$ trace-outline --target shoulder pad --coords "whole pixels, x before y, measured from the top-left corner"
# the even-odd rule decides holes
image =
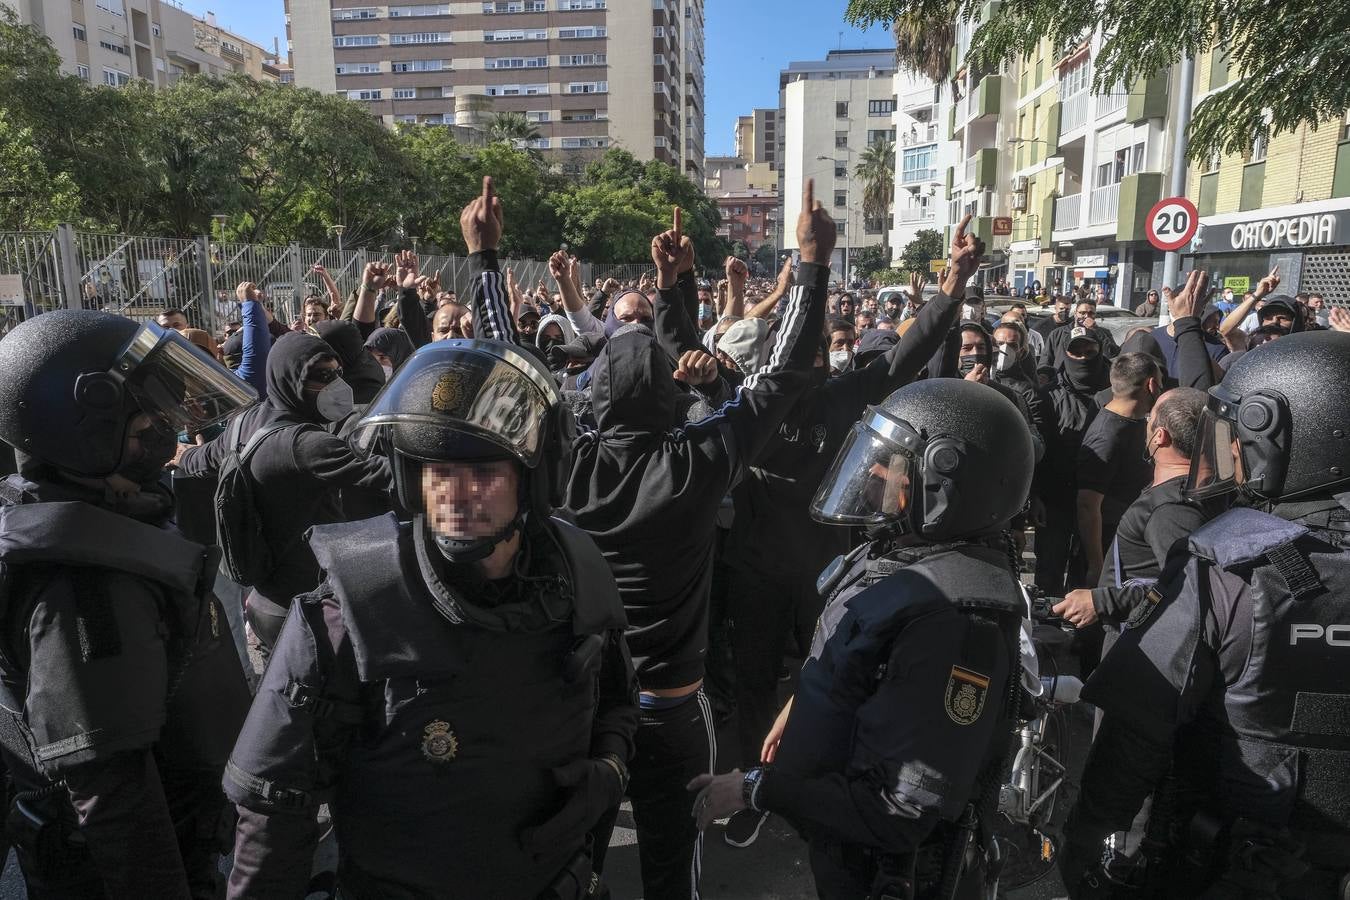
[[[622,630],[626,628],[626,618],[613,573],[598,547],[588,533],[565,519],[556,515],[549,518],[547,524],[564,555],[572,583],[574,631],[577,635],[602,633],[611,630]]]
[[[1276,547],[1290,543],[1307,534],[1309,530],[1304,526],[1255,509],[1245,508],[1234,508],[1205,524],[1191,535],[1188,546],[1192,555],[1227,569],[1251,564]]]

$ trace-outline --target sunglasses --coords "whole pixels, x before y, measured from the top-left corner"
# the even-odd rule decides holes
[[[335,367],[331,369],[315,369],[306,375],[306,381],[321,384],[329,384],[341,378],[343,374],[341,367]]]

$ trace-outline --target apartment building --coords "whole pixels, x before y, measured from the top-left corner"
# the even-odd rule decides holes
[[[705,172],[703,181],[705,193],[714,198],[723,193],[753,190],[777,193],[778,177],[768,163],[751,163],[740,157],[715,156],[706,158]]]
[[[907,72],[897,72],[893,77],[893,121],[896,134],[895,189],[890,243],[893,263],[899,264],[904,248],[916,237],[918,230],[943,228],[948,222],[948,205],[944,196],[946,172],[955,162],[958,144],[949,140],[940,124],[940,86]]]
[[[387,123],[480,124],[498,112],[521,112],[534,124],[540,136],[531,146],[575,170],[609,146],[622,146],[640,158],[661,160],[701,179],[703,163],[703,0],[476,0],[455,2],[375,5],[357,0],[286,0],[291,61],[296,84],[362,102]]]
[[[864,247],[883,243],[891,229],[891,216],[865,220],[862,208],[862,186],[853,173],[864,148],[879,141],[895,141],[897,127],[892,120],[895,107],[893,79],[895,72],[894,49],[879,50],[843,50],[830,52],[824,61],[793,62],[780,73],[779,135],[774,157],[781,162],[780,191],[783,223],[795,223],[800,212],[803,187],[807,179],[814,179],[816,195],[837,221],[839,237],[831,266],[836,278],[845,278],[853,253]],[[783,248],[797,249],[795,228],[783,228]]]
[[[970,210],[978,233],[990,247],[984,278],[1006,277],[1016,289],[1039,284],[1062,290],[1081,284],[1103,288],[1112,303],[1131,308],[1162,281],[1164,256],[1146,241],[1146,213],[1170,188],[1173,145],[1181,130],[1175,126],[1177,65],[1105,92],[1093,91],[1094,63],[1103,42],[1099,31],[1059,48],[1043,40],[1031,55],[1005,62],[995,71],[979,71],[963,62],[973,31],[997,9],[993,0],[973,22],[960,24],[950,73],[959,91],[942,99],[947,131],[960,148],[946,176],[949,223]],[[1249,151],[1189,166],[1185,188],[1201,215],[1197,237],[1182,251],[1183,267],[1204,266],[1223,283],[1240,290],[1279,264],[1289,290],[1315,289],[1350,298],[1350,130],[1341,119],[1265,141],[1255,138]],[[1194,103],[1228,84],[1229,73],[1221,55],[1206,54],[1196,61]]]
[[[213,14],[199,18],[171,4],[157,0],[0,0],[1,4],[17,10],[21,22],[35,26],[51,40],[60,57],[63,71],[97,85],[120,86],[139,78],[159,87],[167,86],[181,76],[195,74],[222,75],[237,73],[263,80],[281,79],[274,53],[218,25]]]
[[[777,216],[779,200],[776,190],[770,191],[746,189],[718,194],[715,198],[722,216],[722,224],[718,231],[719,235],[733,242],[743,243],[751,255],[765,242],[776,247],[778,239],[778,221]]]

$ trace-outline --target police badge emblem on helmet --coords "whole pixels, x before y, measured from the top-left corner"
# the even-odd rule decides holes
[[[434,763],[445,763],[455,758],[458,750],[458,741],[449,724],[440,720],[434,720],[425,727],[421,750],[424,757]]]
[[[959,725],[970,725],[979,719],[983,709],[989,685],[989,679],[985,676],[959,666],[952,666],[945,694],[945,708],[950,719]]]

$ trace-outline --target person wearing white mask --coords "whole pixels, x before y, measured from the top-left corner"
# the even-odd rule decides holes
[[[829,362],[831,371],[836,374],[848,371],[852,366],[853,356],[855,345],[855,331],[853,325],[841,319],[837,319],[830,322],[829,340]]]

